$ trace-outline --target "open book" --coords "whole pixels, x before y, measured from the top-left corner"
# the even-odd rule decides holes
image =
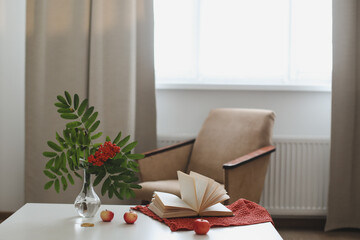
[[[233,216],[233,212],[220,203],[230,198],[223,187],[214,180],[197,173],[191,171],[189,175],[179,171],[177,173],[180,186],[181,199],[177,196],[173,194],[161,192],[154,192],[153,198],[148,208],[161,218],[187,217],[194,216]]]

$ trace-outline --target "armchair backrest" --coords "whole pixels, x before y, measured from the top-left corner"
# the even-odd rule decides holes
[[[215,109],[210,112],[201,129],[195,141],[193,149],[191,154],[187,171],[194,171],[205,175],[212,178],[219,183],[224,183],[223,169],[222,165],[227,162],[260,148],[271,144],[272,132],[275,115],[271,110],[248,109],[224,108],[222,109]]]

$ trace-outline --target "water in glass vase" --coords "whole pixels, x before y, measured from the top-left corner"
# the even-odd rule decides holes
[[[81,191],[75,200],[74,204],[77,212],[81,217],[89,218],[94,216],[98,210],[101,204],[101,202],[97,194],[95,193],[91,179],[91,174],[89,174],[84,168],[84,180],[83,185]]]

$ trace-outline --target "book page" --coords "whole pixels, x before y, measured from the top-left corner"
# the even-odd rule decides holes
[[[194,210],[190,209],[181,209],[163,210],[155,205],[153,201],[149,206],[148,208],[157,215],[161,218],[169,218],[182,217],[197,216],[198,214]]]
[[[171,208],[177,208],[192,209],[192,208],[177,196],[173,194],[161,192],[154,192],[154,198],[158,198],[161,202],[160,204],[162,204],[164,209]]]
[[[204,196],[208,187],[209,181],[210,179],[199,174],[191,171],[189,175],[193,177],[195,181],[195,187],[196,191],[197,201],[198,210],[201,210],[202,208],[202,204],[204,201]]]
[[[203,198],[200,207],[199,211],[201,211],[210,206],[223,201],[229,199],[229,196],[225,193],[227,193],[223,186],[217,182],[212,179],[195,172],[190,171],[190,175],[195,177],[199,179],[203,179],[203,181],[208,181],[207,184]]]
[[[233,212],[222,204],[221,203],[217,203],[217,204],[211,206],[205,209],[201,212],[200,211],[200,216],[232,216],[234,215]]]
[[[181,199],[186,203],[194,210],[198,213],[199,207],[197,201],[197,199],[195,187],[195,182],[194,178],[180,171],[177,171],[177,172],[180,188]]]

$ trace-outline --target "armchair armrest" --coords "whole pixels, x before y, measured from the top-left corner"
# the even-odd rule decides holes
[[[148,152],[142,153],[146,156],[142,159],[138,160],[141,181],[155,181],[162,180],[177,179],[177,170],[185,171],[188,163],[189,157],[191,153],[195,139],[193,139],[188,141],[173,145],[157,149]]]
[[[195,139],[191,139],[180,143],[156,149],[143,153],[144,156],[145,154],[145,158],[153,155],[161,153],[175,149],[186,145],[193,144],[195,141]]]
[[[223,164],[223,168],[226,169],[228,169],[236,167],[242,164],[246,163],[255,159],[271,153],[275,151],[276,150],[275,146],[270,145],[259,149],[255,151],[240,157],[236,159]]]
[[[270,158],[270,154],[275,151],[275,146],[266,146],[248,154],[226,163],[223,165],[224,173],[225,187],[230,197],[228,203],[231,203],[235,201],[240,198],[244,198],[259,203],[264,184]]]

